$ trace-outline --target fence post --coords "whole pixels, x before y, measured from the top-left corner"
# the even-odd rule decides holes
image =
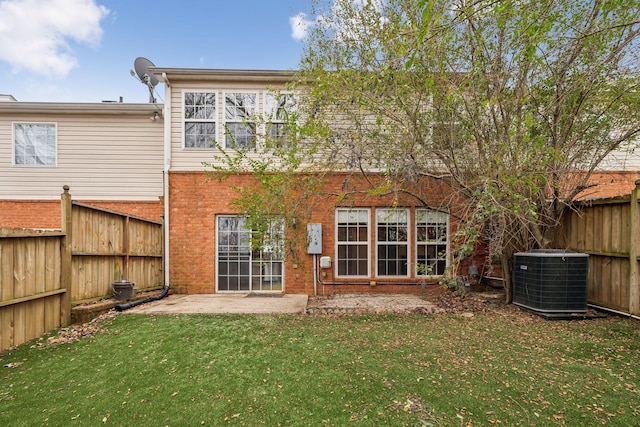
[[[640,190],[640,180],[635,182],[635,189],[632,191],[630,201],[630,231],[629,260],[630,264],[629,275],[629,313],[633,315],[640,315],[640,282],[638,279],[638,258],[640,250],[638,243],[640,230],[640,218],[638,206],[638,198]]]
[[[64,185],[61,197],[61,225],[64,236],[62,240],[61,257],[61,285],[66,291],[63,295],[61,307],[61,322],[63,326],[69,325],[71,321],[71,305],[72,283],[72,202],[68,184]]]

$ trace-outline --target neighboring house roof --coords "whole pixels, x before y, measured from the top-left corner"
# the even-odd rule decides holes
[[[588,182],[593,186],[581,192],[575,199],[577,201],[585,201],[614,198],[628,195],[636,188],[636,183],[640,178],[640,171],[595,171]]]

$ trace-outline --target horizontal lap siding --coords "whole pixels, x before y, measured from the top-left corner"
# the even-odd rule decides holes
[[[183,149],[183,123],[184,113],[182,104],[184,91],[212,91],[216,93],[216,121],[218,141],[224,143],[224,132],[222,127],[224,123],[224,104],[223,99],[224,93],[236,91],[243,92],[258,92],[257,107],[261,113],[264,100],[264,92],[270,89],[278,87],[277,85],[255,82],[239,82],[235,83],[227,82],[209,82],[205,83],[183,83],[172,85],[171,96],[171,145],[172,152],[171,171],[204,171],[203,161],[214,161],[214,156],[220,152],[214,149]]]
[[[162,194],[163,170],[163,122],[159,119],[155,121],[150,120],[150,114],[88,115],[72,114],[3,115],[0,120],[0,200],[58,200],[63,185],[69,185],[75,200],[120,200],[157,201]],[[12,165],[12,153],[13,141],[12,128],[14,122],[57,123],[57,166],[25,167]]]

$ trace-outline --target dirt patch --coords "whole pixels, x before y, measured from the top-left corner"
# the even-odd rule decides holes
[[[353,314],[376,313],[416,313],[431,314],[442,311],[434,303],[418,295],[412,294],[336,294],[328,296],[323,296],[309,297],[306,314]]]
[[[516,307],[504,303],[504,291],[483,289],[479,291],[469,291],[462,295],[452,290],[441,290],[424,294],[336,294],[329,296],[310,297],[307,308],[307,314],[350,314],[373,313],[409,313],[432,314],[458,314],[473,315],[481,313],[502,312],[521,313]]]
[[[120,314],[114,310],[108,312],[97,317],[86,323],[78,323],[67,327],[61,328],[55,332],[55,335],[39,338],[32,347],[42,347],[50,345],[72,343],[85,338],[89,338],[105,331],[106,321]]]

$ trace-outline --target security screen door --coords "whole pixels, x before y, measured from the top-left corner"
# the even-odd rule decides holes
[[[217,216],[217,292],[240,292],[283,291],[283,223],[275,218],[271,220],[263,233],[259,235],[246,227],[246,218],[242,216]],[[251,236],[260,243],[258,248],[251,249]]]

